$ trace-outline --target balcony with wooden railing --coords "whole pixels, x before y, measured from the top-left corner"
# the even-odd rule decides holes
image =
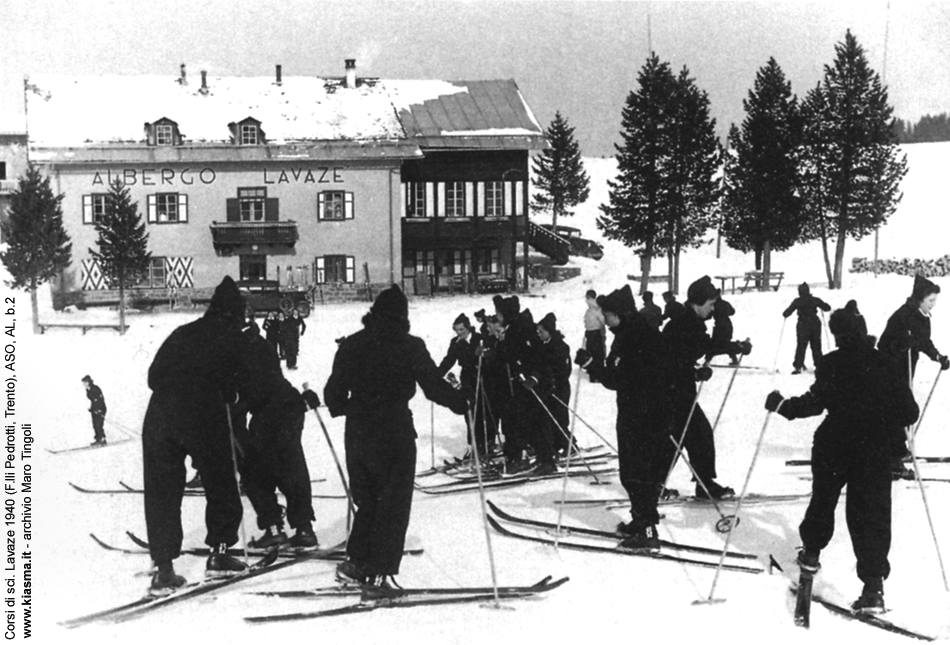
[[[246,245],[276,245],[293,246],[299,237],[296,221],[262,221],[260,222],[212,222],[210,227],[213,243],[216,248]]]

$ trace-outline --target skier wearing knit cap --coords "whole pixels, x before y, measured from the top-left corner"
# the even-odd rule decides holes
[[[705,364],[697,368],[696,363],[711,353],[731,353],[747,355],[752,350],[749,341],[723,343],[718,347],[707,334],[706,321],[713,311],[720,294],[707,275],[688,286],[685,313],[671,319],[663,329],[664,350],[672,370],[670,395],[673,412],[673,432],[678,442],[689,419],[689,424],[683,439],[683,447],[698,478],[696,489],[696,497],[728,498],[734,496],[734,489],[716,483],[716,456],[712,428],[697,398],[697,381],[707,381],[712,375],[712,369]]]
[[[337,567],[337,579],[379,586],[389,586],[389,580],[399,572],[410,516],[416,460],[415,430],[409,404],[419,385],[427,398],[462,416],[468,411],[468,404],[463,394],[441,378],[423,340],[410,334],[407,299],[396,284],[378,294],[370,310],[363,318],[364,329],[340,340],[330,376],[324,390],[324,400],[333,418],[345,416],[345,449],[350,488],[356,511],[347,546],[347,559]]]
[[[811,295],[808,283],[802,283],[798,288],[799,296],[793,300],[787,309],[783,312],[783,316],[787,318],[797,311],[798,315],[796,330],[797,344],[793,364],[793,374],[799,374],[803,371],[806,350],[810,344],[814,366],[817,367],[822,357],[821,336],[822,327],[817,311],[820,309],[826,312],[831,310],[830,306],[818,297]]]
[[[180,555],[182,539],[181,505],[186,479],[185,457],[190,455],[194,466],[200,472],[206,495],[206,542],[213,550],[206,564],[206,576],[223,576],[241,573],[247,566],[227,553],[227,547],[237,542],[243,507],[238,490],[233,459],[230,409],[237,401],[239,388],[248,373],[247,350],[250,340],[241,330],[244,324],[245,302],[233,280],[226,276],[216,289],[204,317],[176,328],[161,345],[148,371],[148,385],[152,393],[145,416],[142,433],[145,513],[150,554],[157,568],[150,590],[153,595],[166,595],[186,582],[174,572],[172,561]]]
[[[538,322],[537,329],[541,359],[549,368],[553,378],[553,386],[548,396],[544,398],[544,403],[550,413],[547,424],[554,448],[559,453],[566,456],[568,447],[569,418],[569,406],[571,394],[570,379],[573,369],[569,347],[556,325],[556,317],[554,313],[548,313]]]

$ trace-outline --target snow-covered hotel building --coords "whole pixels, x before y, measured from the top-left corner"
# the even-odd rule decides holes
[[[96,245],[95,221],[102,214],[110,182],[118,178],[128,187],[147,226],[153,266],[142,287],[203,290],[217,284],[223,276],[295,284],[334,285],[336,295],[355,295],[366,281],[378,286],[401,281],[409,292],[427,282],[442,288],[515,282],[516,243],[525,239],[531,225],[527,222],[529,151],[546,146],[541,128],[513,79],[459,82],[357,78],[354,60],[348,60],[342,77],[283,76],[279,65],[273,77],[217,77],[185,73],[167,76],[31,76],[26,86],[29,158],[51,177],[54,192],[63,193],[64,222],[73,244],[73,261],[57,289],[93,291],[108,287],[88,250]]]

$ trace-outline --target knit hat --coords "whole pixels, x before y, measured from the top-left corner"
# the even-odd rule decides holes
[[[803,297],[810,294],[810,287],[805,281],[798,286],[798,290],[799,296]]]
[[[556,322],[556,317],[553,312],[547,314],[538,322],[538,326],[543,327],[548,333],[553,334],[557,331]]]
[[[866,333],[862,328],[863,318],[846,309],[837,309],[831,315],[829,321],[829,327],[831,332],[835,337],[838,345],[841,346],[846,344],[851,341],[855,341],[862,340]]]
[[[911,298],[920,303],[923,299],[932,294],[939,294],[941,290],[939,286],[925,277],[919,274],[915,274],[913,289]]]
[[[642,294],[642,298],[644,302],[645,303],[653,303],[654,297],[654,295],[652,291],[647,290]]]
[[[244,321],[246,302],[233,279],[229,276],[225,276],[221,282],[215,289],[209,305],[208,312],[214,312],[234,319],[240,321]]]
[[[473,328],[469,319],[463,312],[454,320],[453,325],[454,326],[459,324],[463,324],[470,332]]]
[[[497,313],[503,317],[506,325],[511,323],[514,318],[521,312],[519,296],[511,296],[506,298],[496,295],[493,299]]]
[[[703,305],[708,301],[719,297],[720,292],[713,284],[710,276],[704,276],[694,282],[688,287],[687,294],[687,304]]]
[[[80,380],[83,382],[89,383],[90,385],[93,384],[93,380],[90,375],[86,375]]]
[[[370,310],[372,314],[383,317],[387,317],[397,319],[408,319],[408,301],[398,285],[394,284],[392,286],[380,292]]]
[[[636,314],[636,305],[635,300],[629,285],[624,286],[612,292],[605,296],[598,296],[597,302],[603,312],[610,312],[622,316]]]

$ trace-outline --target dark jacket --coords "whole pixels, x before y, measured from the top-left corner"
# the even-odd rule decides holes
[[[569,347],[565,341],[563,335],[560,331],[554,331],[549,341],[545,342],[538,340],[540,359],[550,371],[552,382],[553,393],[565,402],[570,395],[570,379],[573,369]]]
[[[545,363],[539,351],[540,340],[537,335],[535,325],[530,310],[525,310],[513,316],[506,329],[505,338],[496,343],[491,359],[499,371],[504,370],[512,381],[514,394],[519,394],[519,376],[534,378],[537,383],[536,392],[542,396],[551,391],[553,386],[553,374],[549,365]]]
[[[910,349],[912,372],[914,371],[920,354],[923,353],[933,360],[938,360],[939,354],[931,339],[931,326],[930,317],[921,312],[917,303],[913,299],[909,300],[893,313],[887,322],[885,329],[878,342],[878,349],[897,362],[906,381],[907,379],[907,350]]]
[[[263,323],[262,326],[266,339],[275,344],[278,342],[280,334],[280,320],[276,318],[266,318]]]
[[[735,314],[735,309],[730,303],[721,299],[716,302],[713,317],[714,322],[712,334],[713,351],[721,353],[729,353],[720,351],[728,346],[733,337],[734,331],[733,324],[730,317]],[[711,359],[716,353],[707,355],[707,360]]]
[[[241,399],[246,402],[248,412],[254,415],[260,414],[261,410],[270,405],[291,406],[305,411],[302,397],[299,392],[283,375],[276,351],[270,343],[258,335],[251,338],[248,349],[248,373],[240,388]]]
[[[663,320],[671,320],[686,312],[686,308],[684,304],[674,300],[667,303],[666,304],[663,311]]]
[[[907,381],[894,371],[891,360],[861,340],[825,355],[816,369],[815,382],[805,395],[786,399],[778,410],[786,418],[793,419],[818,415],[825,411],[829,413],[815,432],[815,445],[860,453],[888,450],[893,429],[914,423],[918,418],[919,410]]]
[[[682,315],[672,318],[664,328],[662,333],[663,349],[670,368],[670,385],[676,392],[696,394],[695,371],[697,362],[713,351],[713,340],[707,335],[705,321],[700,319],[691,307],[687,307]]]
[[[364,320],[365,328],[341,341],[334,360],[332,371],[324,390],[324,400],[332,417],[347,416],[347,431],[371,434],[390,431],[394,428],[414,432],[408,404],[415,394],[417,383],[428,398],[458,414],[464,414],[467,408],[465,396],[440,377],[423,340],[408,333],[408,329],[398,329],[369,315]]]
[[[472,332],[467,340],[462,340],[456,336],[450,342],[448,351],[438,366],[438,376],[443,379],[456,363],[461,367],[460,381],[463,387],[474,389],[477,381],[478,361],[476,354],[476,349],[482,341],[482,336],[478,333]]]
[[[651,303],[645,303],[643,307],[639,312],[646,322],[655,328],[659,330],[665,317],[662,309],[654,303],[650,302]],[[679,303],[675,303],[680,305],[681,308],[683,306]]]
[[[819,308],[825,312],[830,311],[831,307],[822,300],[806,292],[806,293],[794,299],[787,309],[782,313],[786,319],[796,311],[798,312],[797,328],[815,326],[820,326],[820,321],[817,312]]]
[[[279,328],[280,338],[284,344],[297,343],[299,338],[306,332],[306,325],[303,318],[290,316],[280,322]]]
[[[107,409],[103,394],[100,388],[94,384],[90,384],[90,386],[86,392],[86,395],[90,402],[90,412],[105,415]]]

